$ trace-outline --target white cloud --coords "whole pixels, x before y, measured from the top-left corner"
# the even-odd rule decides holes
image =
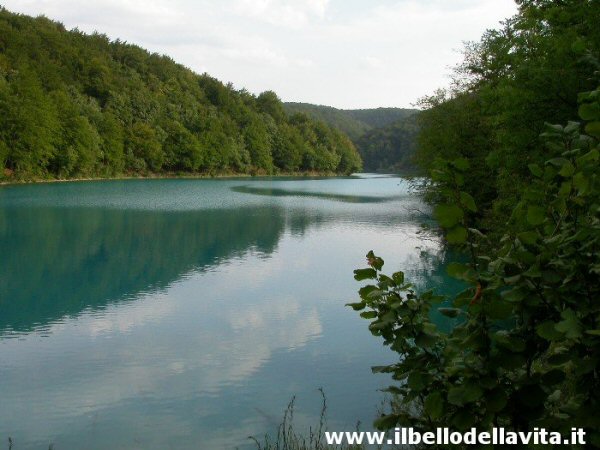
[[[4,0],[8,9],[35,15],[42,14],[88,32],[96,30],[169,56],[198,72],[207,72],[220,79],[256,93],[270,89],[274,90],[286,101],[301,101],[345,107],[408,106],[419,98],[448,83],[449,68],[459,62],[462,41],[478,39],[484,31],[516,12],[513,0],[381,0],[374,2],[354,0],[90,0],[84,3],[73,0]]]
[[[383,61],[379,58],[371,56],[365,56],[361,58],[360,68],[371,69],[380,69],[384,67],[384,65]]]
[[[243,16],[247,16],[261,20],[277,26],[298,28],[305,24],[310,20],[315,18],[322,19],[325,15],[329,0],[235,0],[232,9],[232,11]]]

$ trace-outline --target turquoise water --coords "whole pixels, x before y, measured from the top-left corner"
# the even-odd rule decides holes
[[[420,284],[444,277],[438,260],[439,242],[419,236],[420,224],[427,219],[427,209],[400,178],[362,175],[348,178],[308,179],[135,180],[7,186],[0,188],[0,446],[11,436],[16,449],[47,449],[52,442],[55,449],[205,449],[246,448],[249,435],[260,436],[275,429],[289,400],[296,394],[296,420],[301,427],[317,423],[320,406],[319,388],[323,388],[328,398],[328,423],[331,430],[353,429],[359,419],[367,430],[384,396],[376,390],[388,385],[385,376],[371,374],[370,366],[394,362],[394,354],[368,333],[367,322],[343,304],[355,300],[359,284],[353,280],[352,270],[365,265],[364,255],[371,249],[386,259],[387,271],[403,269]]]

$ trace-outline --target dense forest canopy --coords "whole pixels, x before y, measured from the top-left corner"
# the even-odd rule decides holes
[[[381,128],[395,123],[415,114],[418,110],[416,109],[400,108],[378,107],[380,108],[347,110],[348,115],[374,128]]]
[[[500,29],[487,31],[479,42],[467,44],[463,62],[455,71],[453,88],[439,91],[421,101],[421,106],[427,109],[418,117],[421,128],[417,156],[420,166],[427,172],[434,171],[437,159],[468,158],[472,168],[465,178],[466,187],[480,207],[481,225],[490,230],[503,224],[531,180],[530,164],[542,164],[551,153],[544,140],[545,123],[562,124],[578,118],[579,93],[595,90],[598,82],[600,39],[600,5],[598,1],[575,1],[519,0],[519,14],[504,21]]]
[[[373,128],[358,138],[355,144],[362,158],[365,170],[379,172],[391,171],[397,173],[415,170],[415,163],[414,159],[416,150],[418,132],[417,113],[379,128]]]
[[[287,115],[276,94],[268,91],[256,96],[244,90],[237,91],[206,74],[198,75],[167,57],[150,53],[136,46],[117,40],[112,42],[103,34],[88,35],[76,29],[69,31],[61,24],[42,17],[33,18],[9,12],[3,7],[0,11],[0,177],[7,179],[65,178],[147,174],[152,173],[264,173],[295,172],[350,173],[361,168],[361,160],[351,141],[341,132],[304,114]]]
[[[355,271],[355,279],[374,283],[359,289],[360,301],[350,305],[371,321],[370,330],[398,353],[398,363],[375,369],[392,375],[397,384],[388,389],[394,395],[389,413],[376,421],[379,428],[414,427],[423,431],[450,426],[460,430],[502,428],[513,433],[545,428],[565,438],[575,427],[584,430],[586,445],[565,444],[574,449],[600,448],[600,179],[600,2],[596,0],[518,0],[518,14],[502,23],[501,29],[487,31],[480,42],[467,45],[464,63],[457,68],[454,86],[422,100],[425,110],[419,114],[418,162],[426,175],[424,189],[446,243],[464,254],[462,260],[448,263],[448,274],[465,283],[466,289],[454,296],[440,296],[440,285],[417,291],[401,271],[388,276],[381,272],[384,262],[371,251],[367,256],[369,267]],[[451,331],[439,329],[431,320],[432,307],[455,321]],[[564,444],[560,440],[545,444]]]
[[[354,141],[364,133],[373,127],[364,122],[351,116],[348,111],[343,110],[328,106],[320,105],[315,105],[306,103],[284,102],[284,110],[290,115],[301,113],[306,114],[314,119],[322,121],[333,127],[345,133],[348,137]]]
[[[392,108],[384,108],[345,110],[326,106],[303,103],[289,103],[284,103],[284,107],[288,114],[304,113],[318,120],[322,121],[343,132],[350,138],[357,148],[363,160],[365,171],[401,171],[414,169],[413,157],[415,152],[417,128],[415,120],[418,109]]]

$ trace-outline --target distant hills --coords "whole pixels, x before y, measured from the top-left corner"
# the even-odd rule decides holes
[[[303,113],[317,120],[324,122],[346,134],[356,146],[363,160],[363,169],[369,171],[397,171],[412,170],[414,166],[412,158],[416,149],[416,143],[418,127],[416,118],[419,110],[402,108],[384,108],[345,110],[327,106],[304,103],[287,102],[283,104],[286,112],[291,115]]]
[[[378,172],[413,172],[416,168],[413,159],[416,151],[418,132],[418,114],[414,113],[409,116],[379,128],[373,128],[363,134],[354,142],[363,160],[364,170]]]

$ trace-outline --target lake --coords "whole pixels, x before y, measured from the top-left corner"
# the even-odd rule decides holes
[[[428,219],[428,210],[403,179],[391,176],[362,175],[336,178],[273,178],[128,180],[5,186],[0,188],[0,449],[11,436],[17,449],[47,449],[52,442],[55,449],[201,449],[251,448],[248,436],[274,431],[290,399],[296,395],[295,420],[300,428],[318,423],[321,399],[318,389],[322,387],[327,397],[329,430],[353,430],[358,420],[368,430],[384,397],[378,390],[390,382],[384,375],[372,375],[370,366],[392,363],[397,357],[367,330],[368,323],[344,304],[356,300],[359,283],[354,281],[352,270],[366,266],[365,254],[372,249],[386,260],[387,273],[401,269],[419,285],[446,280],[437,239],[421,239],[421,224]]]

